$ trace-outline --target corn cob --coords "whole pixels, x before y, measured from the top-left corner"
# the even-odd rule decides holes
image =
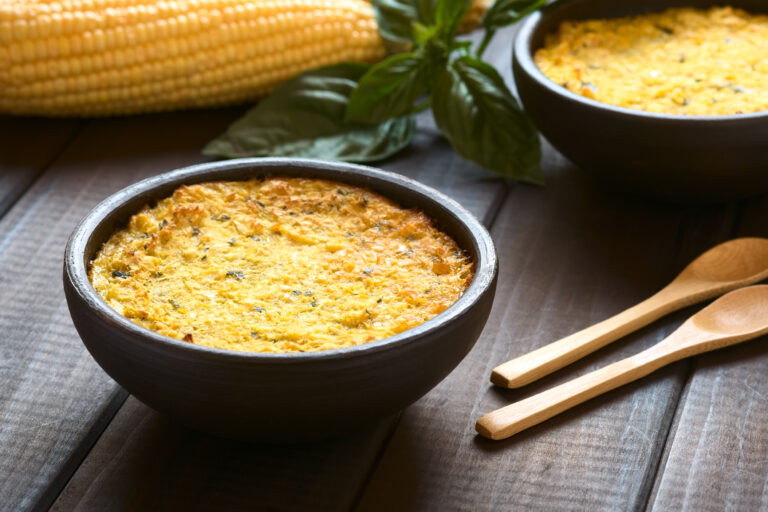
[[[459,33],[464,33],[469,32],[475,29],[479,26],[483,16],[494,0],[474,0],[467,13],[459,29]]]
[[[252,100],[268,93],[279,83],[306,70],[343,61],[375,62],[385,56],[385,48],[379,35],[372,7],[368,0],[63,0],[0,0],[0,112],[52,116],[76,115],[89,116],[125,114],[231,104]],[[489,0],[476,0],[464,24],[478,20]]]

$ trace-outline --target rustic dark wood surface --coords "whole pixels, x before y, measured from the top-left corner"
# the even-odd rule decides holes
[[[520,390],[492,389],[487,379],[493,366],[609,316],[655,292],[682,269],[681,255],[691,252],[688,244],[695,243],[703,248],[727,237],[727,228],[719,222],[720,215],[711,215],[710,230],[694,235],[697,240],[687,240],[680,234],[689,231],[691,209],[662,207],[626,198],[590,183],[561,159],[550,153],[546,163],[549,181],[546,189],[517,188],[509,195],[492,229],[501,264],[499,288],[492,315],[480,341],[463,363],[446,380],[415,405],[407,409],[362,498],[358,510],[573,510],[630,510],[644,507],[687,372],[686,362],[673,365],[645,379],[598,398],[503,442],[490,442],[474,434],[473,421],[486,412],[635,353],[661,340],[685,315],[669,317],[545,379]]]
[[[20,119],[4,117],[0,119],[0,217],[10,208],[34,181],[43,170],[52,164],[81,128],[83,121],[59,120]]]
[[[138,179],[202,160],[199,149],[243,110],[230,109],[86,121],[0,118],[0,510],[371,510],[768,510],[768,346],[763,339],[677,363],[631,385],[612,392],[503,442],[491,442],[474,435],[474,421],[485,412],[632,354],[662,339],[696,308],[674,314],[533,385],[516,391],[492,389],[487,377],[494,365],[600,320],[648,296],[669,281],[692,258],[714,244],[737,235],[768,236],[768,198],[700,207],[662,205],[631,198],[592,180],[545,146],[546,188],[509,184],[459,159],[425,119],[412,149],[380,165],[444,190],[479,216],[491,229],[500,257],[500,279],[494,310],[478,345],[448,378],[402,414],[350,436],[308,445],[264,446],[228,441],[190,431],[127,396],[89,357],[71,324],[61,288],[61,258],[66,237],[79,219],[103,197]],[[508,69],[509,49],[499,42],[489,52],[499,69]]]
[[[765,337],[729,349],[703,355],[693,360],[684,395],[678,406],[674,425],[665,449],[663,464],[655,483],[648,510],[688,510],[695,511],[746,510],[768,511],[768,343]],[[745,202],[735,223],[735,233],[741,236],[768,236],[768,198],[759,198]]]
[[[114,509],[123,496],[132,496],[127,506],[131,510],[171,510],[183,503],[183,509],[206,508],[217,502],[225,509],[248,510],[256,500],[267,510],[349,510],[394,425],[392,420],[383,422],[352,438],[316,445],[310,448],[248,447],[241,443],[225,442],[187,431],[182,427],[163,420],[142,404],[132,401],[119,413],[53,507],[58,510],[84,509],[89,510]],[[417,137],[413,147],[393,161],[383,164],[384,169],[395,167],[402,173],[438,188],[458,199],[480,218],[490,222],[507,189],[504,183],[455,158],[446,143],[427,131]],[[178,465],[181,452],[193,462],[181,464],[190,471],[208,474],[209,478],[158,478],[157,474],[171,475],[184,470]],[[236,485],[237,480],[245,484],[238,493],[229,494],[219,487]],[[200,142],[191,142],[188,154],[199,151]],[[99,461],[111,460],[106,467]]]
[[[161,117],[152,116],[88,122],[63,150],[52,144],[47,159],[28,149],[30,165],[8,165],[9,176],[20,170],[30,176],[39,162],[51,162],[34,183],[0,220],[0,331],[2,355],[0,379],[0,507],[15,511],[49,504],[57,495],[124,399],[126,395],[92,360],[80,342],[69,317],[61,284],[62,255],[67,237],[78,221],[105,196],[138,179],[200,160],[199,147],[211,136],[224,128],[233,115],[229,110],[197,114],[179,114]],[[29,134],[50,132],[57,123],[43,120],[22,120],[21,125]],[[3,122],[9,127],[15,120],[4,118]],[[19,154],[12,147],[6,156]],[[19,156],[9,156],[10,162],[19,161]],[[18,184],[24,176],[19,172]]]

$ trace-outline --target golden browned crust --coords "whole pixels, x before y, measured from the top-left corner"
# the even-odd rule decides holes
[[[90,278],[97,291],[114,309],[139,324],[160,333],[197,344],[226,349],[262,352],[312,351],[345,347],[387,337],[419,324],[440,313],[459,298],[473,277],[473,263],[451,238],[434,227],[430,219],[418,210],[401,208],[384,197],[364,189],[323,180],[292,178],[274,178],[263,181],[217,182],[182,187],[153,207],[146,207],[132,217],[127,228],[115,233],[104,245],[91,264]]]
[[[563,22],[556,34],[548,36],[544,47],[536,52],[535,59],[537,65],[549,78],[574,92],[601,102],[628,108],[661,113],[695,115],[724,115],[768,110],[768,61],[765,57],[765,49],[768,44],[768,16],[751,14],[728,6],[703,10],[688,8],[673,8],[662,12],[624,18]]]

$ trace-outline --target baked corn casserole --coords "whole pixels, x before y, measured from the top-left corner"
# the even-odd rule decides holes
[[[254,352],[299,352],[342,348],[388,337],[420,324],[445,310],[460,297],[474,276],[472,259],[419,209],[404,209],[381,195],[359,187],[317,179],[275,177],[241,182],[212,182],[181,187],[155,205],[148,205],[130,218],[127,227],[114,233],[92,260],[88,275],[97,292],[112,308],[138,324],[166,336],[209,347]]]
[[[577,94],[612,105],[658,113],[693,115],[720,115],[746,113],[768,110],[768,16],[753,14],[731,7],[716,7],[705,10],[692,8],[673,8],[660,12],[620,18],[562,22],[557,32],[548,36],[543,47],[535,53],[535,63],[547,77]]]

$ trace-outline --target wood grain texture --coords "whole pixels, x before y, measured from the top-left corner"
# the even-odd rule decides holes
[[[130,397],[52,508],[53,511],[94,510],[186,510],[318,510],[339,511],[348,510],[367,473],[358,461],[364,461],[368,466],[377,455],[379,445],[371,440],[386,438],[394,420],[384,421],[358,434],[324,442],[302,445],[258,445],[220,439],[186,429]]]
[[[495,308],[484,334],[466,360],[443,383],[405,412],[402,421],[384,421],[357,435],[311,445],[287,447],[249,445],[213,438],[186,430],[130,398],[105,429],[126,396],[89,358],[73,329],[60,289],[61,255],[68,232],[93,204],[118,188],[146,176],[202,160],[198,149],[240,113],[241,109],[93,121],[0,222],[0,510],[44,509],[56,498],[54,510],[226,509],[231,510],[500,510],[631,510],[645,507],[657,469],[659,473],[649,508],[703,510],[736,509],[767,510],[766,378],[768,352],[758,341],[698,359],[683,402],[677,403],[692,365],[684,361],[565,413],[505,442],[488,442],[474,435],[473,422],[483,413],[635,353],[663,338],[694,310],[679,312],[529,387],[517,391],[491,389],[487,379],[494,365],[603,319],[657,291],[700,252],[730,237],[739,212],[733,207],[683,208],[651,204],[622,196],[591,181],[547,147],[545,165],[550,184],[544,189],[512,185],[509,196],[504,183],[456,157],[424,115],[413,147],[382,165],[447,191],[494,228],[502,268]],[[764,235],[768,204],[756,202],[746,212],[743,234]],[[499,35],[488,55],[508,80],[510,31]],[[20,167],[34,167],[35,154],[19,159]],[[658,468],[664,440],[669,438],[662,469]]]
[[[479,419],[476,426],[479,433],[489,439],[504,439],[544,421],[597,396],[646,376],[662,367],[685,358],[751,340],[768,333],[768,285],[751,285],[729,292],[694,314],[665,339],[643,351],[520,401],[515,402],[485,415]]]
[[[768,340],[764,337],[740,346],[732,347],[696,358],[691,367],[691,375],[676,415],[647,509],[652,510],[710,511],[735,510],[768,511],[768,377]],[[737,234],[744,236],[768,236],[768,198],[759,198],[747,202],[741,214]]]
[[[491,381],[498,386],[510,388],[521,387],[566,365],[674,311],[719,296],[728,291],[761,281],[768,276],[768,238],[738,238],[719,244],[698,257],[685,268],[673,281],[651,297],[603,321],[496,367],[491,374]]]
[[[99,201],[112,192],[138,179],[200,160],[199,148],[232,118],[232,111],[207,114],[139,117],[92,122],[0,221],[0,415],[0,510],[20,511],[48,507],[126,395],[94,363],[79,340],[68,314],[61,283],[62,256],[66,239],[76,223]]]
[[[215,502],[227,510],[252,510],[256,502],[262,510],[349,510],[356,499],[396,423],[396,419],[384,421],[355,436],[319,444],[290,448],[247,446],[186,431],[134,400],[129,400],[66,486],[54,505],[54,510],[178,510],[178,503],[188,504],[189,509],[209,509]],[[439,136],[428,113],[419,117],[420,129],[409,148],[378,166],[408,176],[451,195],[489,226],[509,189],[504,181],[457,157],[447,142]],[[176,475],[170,485],[157,475]],[[162,468],[160,473],[154,472],[147,468]]]
[[[491,231],[499,250],[500,278],[494,309],[482,337],[465,361],[439,386],[406,411],[358,506],[357,511],[509,510],[633,510],[644,505],[686,373],[686,363],[677,363],[648,377],[582,405],[506,441],[488,441],[475,435],[473,424],[480,415],[637,352],[657,342],[689,315],[689,309],[671,316],[531,386],[516,391],[488,387],[488,374],[495,365],[605,318],[657,291],[699,253],[727,237],[734,217],[729,209],[676,208],[637,201],[595,184],[550,150],[545,163],[549,180],[546,189],[516,187],[508,197]]]
[[[14,117],[0,114],[0,218],[8,210],[47,166],[51,164],[72,139],[84,123],[80,121]]]
[[[256,502],[262,510],[350,510],[395,424],[395,419],[384,421],[357,435],[323,443],[292,447],[277,447],[250,445],[219,439],[188,431],[170,422],[140,403],[130,399],[110,425],[54,504],[54,510],[177,510],[180,505],[186,510],[208,510],[216,504],[224,510],[251,510]],[[493,218],[507,190],[503,181],[493,178],[473,165],[457,159],[449,145],[428,130],[418,134],[412,147],[381,167],[409,176],[451,195],[481,219],[488,221]],[[174,475],[171,480],[158,475]]]

